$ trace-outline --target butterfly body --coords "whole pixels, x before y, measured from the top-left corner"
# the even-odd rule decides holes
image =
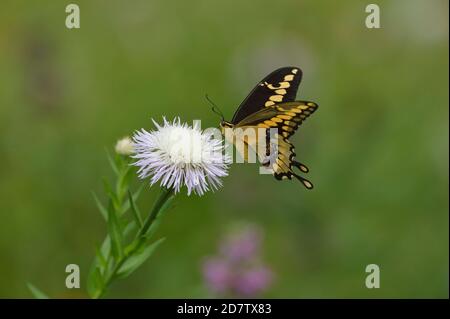
[[[297,178],[308,190],[313,188],[312,183],[295,172],[294,167],[304,173],[309,171],[307,167],[295,160],[295,149],[289,139],[296,131],[301,123],[319,107],[316,103],[308,101],[295,101],[297,90],[303,73],[296,67],[285,67],[277,70],[265,77],[253,90],[241,104],[238,108],[230,122],[223,120],[220,124],[222,132],[228,140],[236,146],[237,150],[247,162],[249,158],[249,151],[256,153],[259,161],[265,166],[272,170],[274,177],[279,180]],[[252,130],[258,133],[252,134],[247,133]],[[226,134],[227,130],[234,134]],[[266,147],[258,147],[264,143]]]

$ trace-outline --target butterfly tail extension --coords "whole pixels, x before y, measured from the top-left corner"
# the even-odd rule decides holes
[[[305,165],[299,162],[295,161],[294,162],[293,160],[292,165],[296,167],[301,171],[304,173],[308,173],[309,171],[308,167]]]
[[[293,176],[294,176],[309,190],[313,189],[313,184],[308,180],[294,173]]]

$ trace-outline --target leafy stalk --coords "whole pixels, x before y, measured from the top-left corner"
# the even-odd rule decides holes
[[[173,190],[171,189],[162,188],[160,195],[155,203],[153,208],[147,219],[140,230],[138,234],[138,237],[144,237],[147,232],[150,226],[152,225],[162,208],[165,208],[165,204],[173,197]]]
[[[104,180],[106,194],[109,198],[109,203],[106,209],[96,197],[94,198],[101,213],[107,222],[108,233],[101,247],[96,250],[96,257],[92,265],[88,280],[88,291],[92,298],[99,298],[103,297],[110,285],[117,279],[127,277],[142,265],[152,254],[159,245],[163,242],[164,238],[152,242],[150,238],[159,223],[159,218],[170,204],[174,196],[174,191],[163,188],[152,209],[146,218],[142,220],[141,214],[137,206],[136,201],[141,189],[132,194],[130,187],[132,169],[128,157],[118,156],[114,159],[108,156],[109,161],[115,174],[116,178],[114,187]],[[130,243],[126,243],[133,230],[135,234]],[[131,210],[130,216],[126,213]]]
[[[49,297],[39,289],[30,283],[27,283],[27,285],[33,296],[37,299],[49,299]]]

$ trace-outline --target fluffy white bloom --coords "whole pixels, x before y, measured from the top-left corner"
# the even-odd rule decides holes
[[[133,142],[129,137],[125,137],[121,139],[116,143],[115,148],[116,153],[120,154],[121,155],[130,155],[134,153],[134,147]]]
[[[197,126],[192,127],[185,124],[181,124],[179,118],[169,123],[165,118],[162,126],[155,122],[156,130],[148,132],[143,129],[135,133],[133,137],[135,153],[132,157],[138,160],[133,164],[139,168],[138,172],[139,178],[151,177],[151,186],[160,180],[161,186],[174,189],[177,193],[184,184],[187,188],[187,192],[189,196],[192,191],[198,195],[202,195],[211,188],[216,189],[222,185],[220,178],[226,176],[230,160],[228,156],[223,154],[223,144],[221,140],[216,139],[210,134],[203,133]]]

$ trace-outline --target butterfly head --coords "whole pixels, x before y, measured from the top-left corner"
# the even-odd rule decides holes
[[[227,121],[223,120],[220,123],[220,128],[222,132],[223,135],[224,133],[226,128],[232,128],[235,126],[231,123]]]

